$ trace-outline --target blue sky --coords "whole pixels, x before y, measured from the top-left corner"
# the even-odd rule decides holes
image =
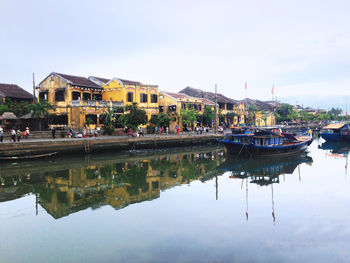
[[[276,97],[300,96],[311,97],[316,94],[320,96],[349,96],[350,78],[350,1],[298,1],[204,1],[116,0],[54,1],[0,0],[0,83],[16,83],[30,92],[32,84],[32,72],[35,72],[37,84],[52,71],[82,76],[119,77],[159,85],[159,89],[176,92],[187,86],[213,91],[216,82],[218,86],[218,91],[232,98],[241,99],[245,97],[244,82],[248,82],[248,97],[259,99],[271,99],[271,85],[275,84],[275,93]]]

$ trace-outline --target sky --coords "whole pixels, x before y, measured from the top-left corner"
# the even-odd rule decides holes
[[[165,0],[74,0],[44,0],[0,0],[0,83],[14,83],[31,92],[33,71],[37,84],[52,72],[57,72],[81,76],[116,77],[159,85],[159,90],[177,92],[188,86],[214,92],[217,83],[218,92],[234,99],[243,99],[247,96],[254,99],[267,100],[271,99],[273,85],[276,98],[300,97],[298,103],[303,103],[303,98],[308,99],[315,97],[345,97],[350,95],[350,17],[348,13],[350,9],[350,0],[329,1],[323,0],[266,1],[186,0],[169,1]],[[247,81],[247,95],[244,87]]]

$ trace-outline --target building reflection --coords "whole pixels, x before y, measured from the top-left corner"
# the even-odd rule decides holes
[[[57,219],[88,208],[95,209],[107,205],[111,206],[116,209],[120,209],[134,203],[155,199],[159,197],[162,191],[181,184],[187,184],[195,180],[212,178],[223,173],[217,169],[225,160],[224,154],[221,148],[217,149],[204,149],[200,148],[181,153],[158,154],[153,157],[146,153],[129,155],[99,156],[86,160],[78,159],[55,160],[51,163],[35,163],[20,165],[16,168],[0,167],[0,203],[22,197],[27,194],[35,194],[37,204],[41,205],[50,215]]]

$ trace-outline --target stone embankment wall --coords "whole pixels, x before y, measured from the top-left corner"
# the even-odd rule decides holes
[[[224,137],[221,135],[214,135],[190,135],[168,136],[150,136],[138,138],[130,138],[123,136],[106,136],[95,138],[84,138],[80,139],[76,138],[59,139],[27,140],[23,139],[20,143],[4,143],[0,144],[0,156],[19,156],[40,154],[56,152],[62,154],[82,152],[83,153],[88,153],[108,151],[115,151],[137,149],[154,149],[171,147],[188,146],[211,144],[217,144],[219,140]]]

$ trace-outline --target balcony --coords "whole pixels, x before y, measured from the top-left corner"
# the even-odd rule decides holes
[[[115,107],[120,107],[118,108],[123,107],[123,102],[121,101],[114,101],[116,102],[112,102],[112,106]]]

